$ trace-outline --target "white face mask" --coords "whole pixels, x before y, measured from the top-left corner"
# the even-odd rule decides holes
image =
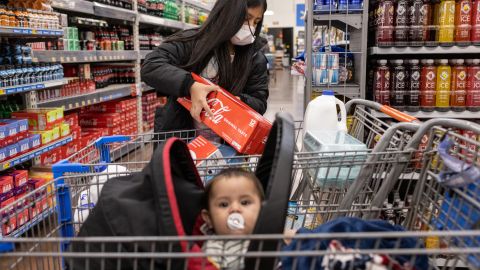
[[[255,40],[255,37],[251,34],[256,32],[255,31],[255,27],[244,24],[241,28],[231,39],[232,44],[236,45],[241,46],[252,44]]]

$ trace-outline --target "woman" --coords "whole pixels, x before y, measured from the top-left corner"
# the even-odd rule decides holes
[[[264,55],[260,51],[267,41],[259,37],[263,21],[263,14],[267,8],[266,0],[218,0],[214,6],[206,22],[198,29],[183,31],[170,37],[160,46],[146,57],[142,70],[142,80],[156,89],[158,95],[168,96],[168,102],[163,108],[156,108],[154,132],[204,128],[200,121],[200,114],[203,109],[208,115],[212,115],[206,100],[207,95],[212,91],[216,91],[217,87],[204,85],[194,81],[190,72],[194,72],[203,76],[229,91],[259,113],[264,114],[267,108],[268,88],[268,81],[267,61]],[[176,102],[177,97],[191,96],[192,108],[190,112]]]

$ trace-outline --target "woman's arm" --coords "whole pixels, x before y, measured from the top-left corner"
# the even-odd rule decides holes
[[[269,80],[267,65],[267,60],[263,53],[258,52],[254,57],[252,70],[249,77],[245,87],[243,93],[239,95],[242,101],[244,102],[257,112],[263,115],[266,111],[267,107],[267,101],[269,94],[268,86]]]
[[[188,44],[181,42],[168,42],[161,45],[148,55],[147,56],[141,70],[141,79],[150,86],[156,89],[157,93],[168,96],[184,97],[190,95],[190,89],[194,82],[190,72],[178,67],[185,63],[188,59],[191,49]]]

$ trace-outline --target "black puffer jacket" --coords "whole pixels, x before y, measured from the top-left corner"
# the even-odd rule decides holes
[[[189,90],[194,82],[190,72],[178,67],[185,65],[189,60],[194,44],[193,40],[192,42],[174,42],[164,43],[147,56],[141,70],[142,81],[155,88],[158,95],[167,96],[168,100],[166,106],[162,108],[156,108],[154,132],[191,129],[193,128],[193,119],[188,111],[175,100],[179,97],[189,96]],[[268,88],[268,77],[267,60],[261,50],[265,42],[262,38],[257,38],[255,45],[257,51],[253,57],[252,62],[252,68],[243,92],[239,95],[242,101],[259,113],[263,115],[267,108],[267,99],[269,95]]]

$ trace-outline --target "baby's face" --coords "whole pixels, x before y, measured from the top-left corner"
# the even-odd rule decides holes
[[[256,189],[254,182],[244,177],[240,177],[236,178],[222,179],[217,180],[212,188],[209,203],[209,214],[203,213],[204,220],[212,227],[217,235],[243,235],[250,234],[253,232],[261,207],[261,202],[260,197]],[[238,213],[242,215],[244,219],[244,229],[238,230],[230,229],[227,225],[228,216],[233,213]]]

